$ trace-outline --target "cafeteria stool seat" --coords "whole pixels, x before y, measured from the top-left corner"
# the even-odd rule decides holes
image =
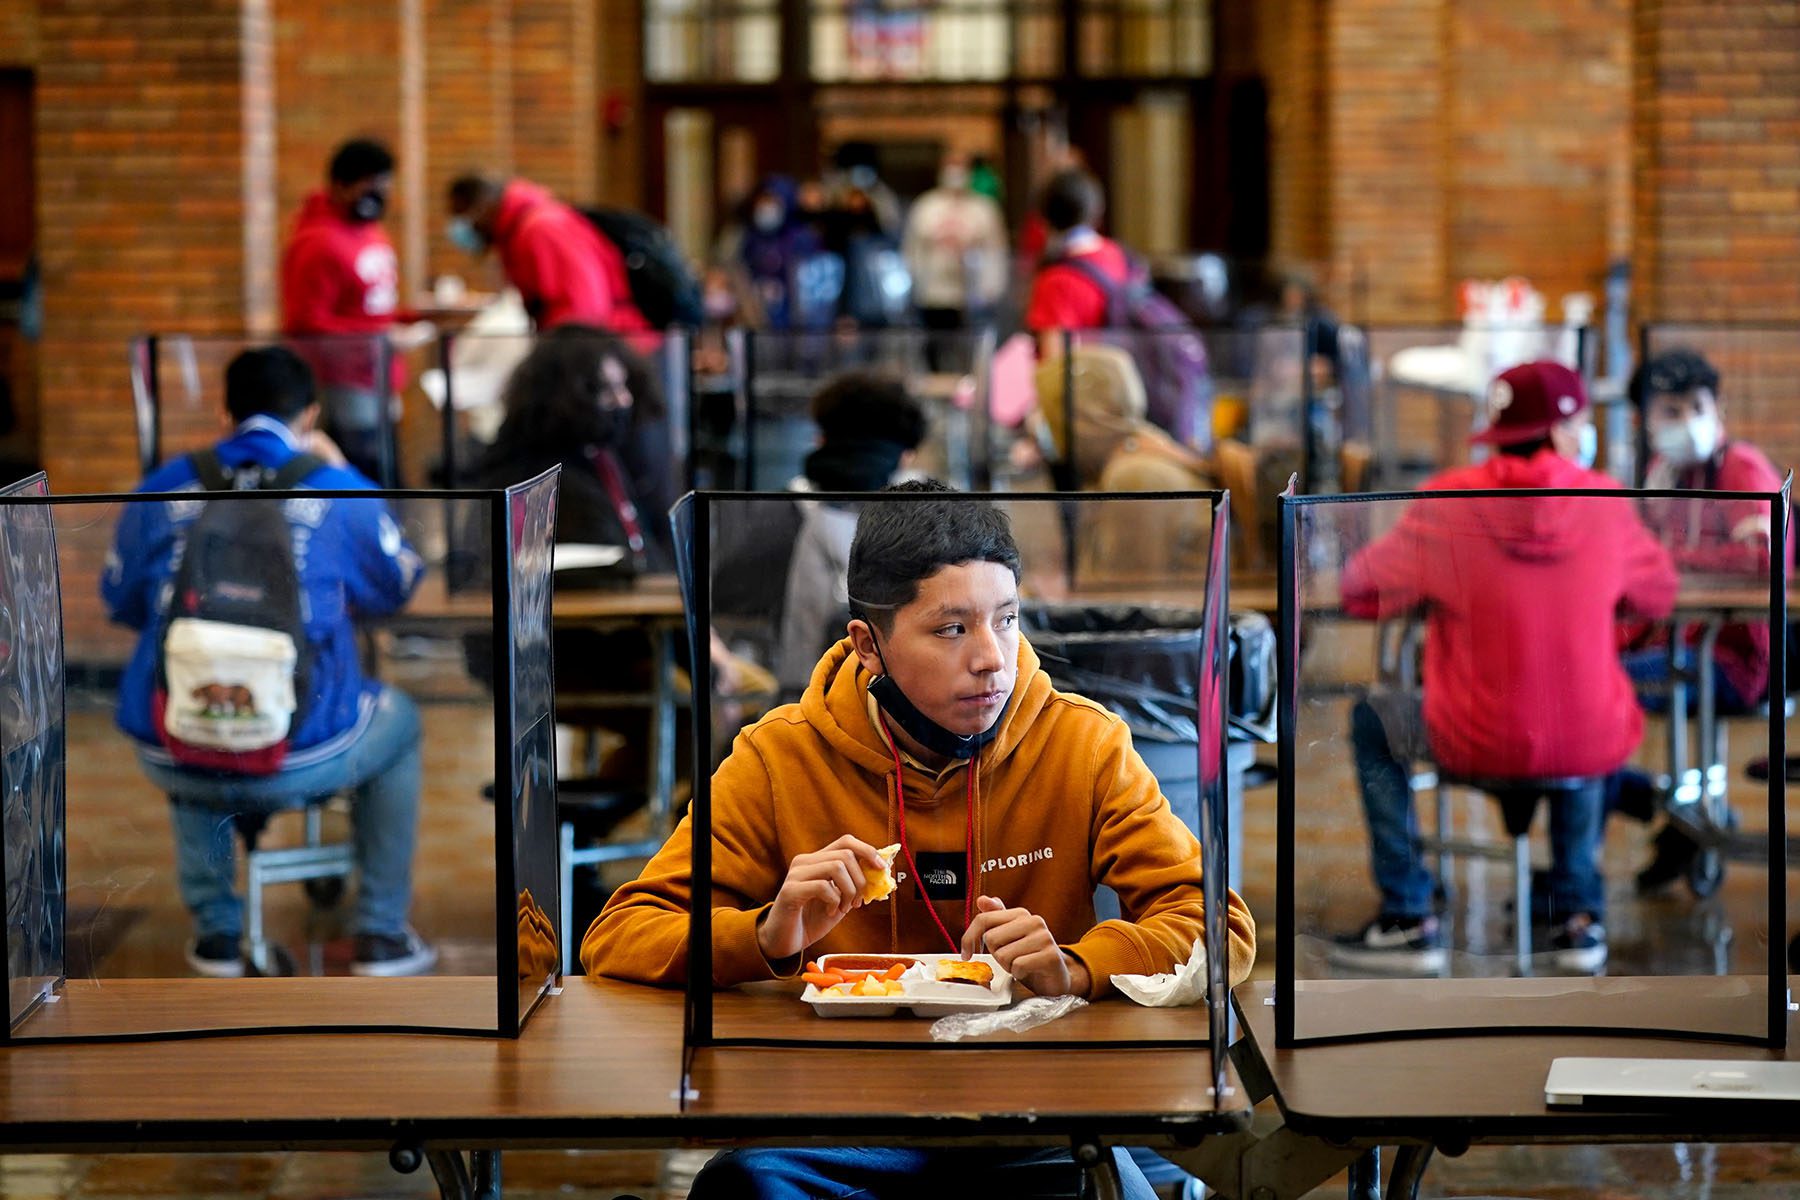
[[[1447,891],[1453,857],[1482,857],[1503,860],[1510,858],[1513,870],[1514,962],[1519,975],[1530,975],[1531,891],[1532,874],[1529,831],[1541,798],[1554,802],[1603,783],[1600,777],[1503,777],[1459,776],[1441,770],[1437,771],[1437,814],[1436,837],[1425,841],[1425,848],[1437,851],[1438,883]],[[1455,838],[1449,793],[1458,787],[1487,794],[1498,802],[1505,831],[1511,840],[1511,849]]]

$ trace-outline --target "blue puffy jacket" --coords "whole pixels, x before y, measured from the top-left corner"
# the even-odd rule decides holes
[[[369,500],[322,499],[310,505],[288,504],[297,564],[307,602],[307,629],[314,650],[313,689],[283,769],[299,768],[342,749],[358,735],[372,712],[379,685],[362,676],[353,621],[392,613],[406,603],[423,573],[423,562],[405,538],[384,501],[372,496]],[[151,723],[158,647],[179,548],[202,507],[198,494],[195,500],[126,505],[102,579],[101,591],[111,619],[140,632],[122,681],[117,718],[120,728],[158,757],[162,752]],[[227,468],[253,464],[277,469],[301,450],[295,435],[280,421],[256,416],[215,449]],[[140,492],[202,492],[192,464],[185,456],[154,471],[139,487]],[[300,487],[327,490],[376,490],[373,483],[352,468],[323,466],[310,473]]]

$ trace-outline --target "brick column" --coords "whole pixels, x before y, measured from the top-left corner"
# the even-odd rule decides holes
[[[603,105],[609,96],[616,96],[627,105],[626,122],[616,130],[597,122],[597,164],[596,199],[609,204],[638,208],[645,204],[645,138],[662,136],[661,129],[650,130],[645,109],[642,52],[642,0],[600,0],[597,27],[597,75],[599,83],[597,102]]]
[[[1333,234],[1331,272],[1340,300],[1354,278],[1360,304],[1351,306],[1350,318],[1378,322],[1440,319],[1451,314],[1454,300],[1446,283],[1447,225],[1445,75],[1448,0],[1335,0],[1326,14],[1325,71],[1330,100],[1326,139],[1329,174],[1329,219]]]
[[[585,204],[594,198],[596,185],[598,67],[597,0],[512,0],[512,139],[516,171],[571,200]]]
[[[402,92],[408,64],[402,18],[403,0],[310,0],[277,5],[275,26],[279,137],[278,188],[280,233],[284,242],[304,197],[325,184],[329,158],[338,145],[353,137],[373,137],[390,147],[399,161],[393,207],[386,224],[397,245],[403,245],[409,223],[415,221],[422,197],[407,187],[409,159],[419,152],[404,139]],[[414,278],[403,274],[402,295],[407,295]]]
[[[512,0],[424,0],[424,92],[426,152],[426,195],[431,229],[441,228],[445,192],[450,180],[469,170],[488,171],[505,177],[517,170],[512,137]],[[428,273],[457,273],[482,288],[498,287],[499,277],[490,257],[485,271],[437,235],[427,239]]]
[[[130,336],[150,330],[231,331],[273,312],[274,186],[270,130],[272,91],[266,0],[141,0],[124,7],[101,0],[42,0],[39,11],[38,162],[45,321],[41,358],[45,463],[58,492],[127,487],[138,474],[126,348]]]
[[[1637,0],[1634,17],[1635,306],[1639,317],[1653,320],[1800,321],[1800,6],[1731,0],[1702,5]]]

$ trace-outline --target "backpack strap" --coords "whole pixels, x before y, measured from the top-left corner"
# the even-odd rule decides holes
[[[226,469],[214,448],[206,448],[189,455],[188,460],[203,488],[208,491],[232,491],[235,485],[231,473]]]
[[[266,475],[262,490],[289,490],[295,487],[316,470],[326,465],[324,460],[313,454],[304,452],[295,455],[271,474]]]

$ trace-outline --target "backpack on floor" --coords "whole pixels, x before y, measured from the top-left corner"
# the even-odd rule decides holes
[[[280,769],[303,713],[314,662],[305,627],[305,598],[282,501],[237,500],[206,503],[187,533],[157,652],[156,688],[151,713],[160,740],[176,763],[189,767],[247,775],[267,775]],[[189,460],[206,491],[284,490],[294,487],[324,463],[314,455],[299,454],[278,470],[256,466],[229,471],[210,449]]]
[[[1205,344],[1198,331],[1175,304],[1152,287],[1148,271],[1137,259],[1131,259],[1126,280],[1115,280],[1090,261],[1075,256],[1046,260],[1045,266],[1064,266],[1075,270],[1102,290],[1107,300],[1107,326],[1112,329],[1141,331],[1150,336],[1123,344],[1136,361],[1146,389],[1148,419],[1189,447],[1204,447],[1210,443],[1212,387]]]
[[[698,328],[704,321],[701,286],[680,251],[670,231],[647,216],[630,210],[607,208],[583,208],[582,215],[619,250],[624,259],[633,303],[654,328],[662,329],[674,324]]]

